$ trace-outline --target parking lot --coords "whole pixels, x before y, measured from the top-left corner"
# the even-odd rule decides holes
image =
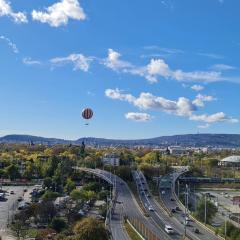
[[[14,238],[10,236],[9,230],[7,228],[9,222],[10,224],[13,215],[14,213],[17,209],[18,205],[18,201],[17,201],[19,197],[23,197],[24,201],[30,202],[31,198],[30,197],[30,193],[34,187],[18,186],[4,186],[3,185],[2,190],[7,191],[7,192],[5,196],[5,200],[0,201],[0,236],[1,236],[3,240],[10,240],[14,239]],[[14,192],[14,194],[10,194],[10,190]],[[27,189],[27,192],[24,192],[24,189]]]

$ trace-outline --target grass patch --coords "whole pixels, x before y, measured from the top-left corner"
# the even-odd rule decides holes
[[[142,240],[140,237],[128,222],[125,222],[124,225],[129,237],[130,237],[131,240]]]
[[[148,181],[147,181],[149,188],[150,191],[153,196],[158,197],[159,195],[158,187],[156,183],[150,180]]]

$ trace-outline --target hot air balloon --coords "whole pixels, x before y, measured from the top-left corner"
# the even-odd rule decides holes
[[[86,108],[85,109],[84,108],[82,112],[82,116],[86,121],[87,119],[87,121],[91,119],[93,116],[93,110],[90,108]],[[89,125],[88,121],[87,123],[84,125]]]

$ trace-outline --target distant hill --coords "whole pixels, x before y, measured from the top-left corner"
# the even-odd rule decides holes
[[[53,138],[47,138],[35,136],[29,135],[6,135],[8,136],[0,137],[0,143],[20,143],[27,144],[33,142],[31,143],[40,144],[52,145],[57,144],[67,144],[71,142],[66,140]]]
[[[83,140],[87,145],[100,146],[137,146],[141,145],[156,146],[165,146],[176,145],[181,146],[204,147],[208,146],[211,147],[230,147],[234,148],[236,147],[240,147],[240,134],[188,134],[184,135],[165,136],[147,139],[125,140],[108,139],[100,138],[81,138],[77,140],[68,140],[53,138],[47,138],[28,135],[8,135],[0,138],[0,143],[23,143],[27,144],[31,142],[35,144],[45,144],[49,145],[64,144],[81,144]]]

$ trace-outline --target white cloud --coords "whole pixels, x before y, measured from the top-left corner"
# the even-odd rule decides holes
[[[131,69],[135,67],[131,64],[129,62],[120,60],[121,55],[120,53],[115,51],[112,49],[108,49],[108,57],[103,61],[104,65],[113,70],[117,71],[124,70],[122,71],[127,71],[127,69]]]
[[[191,86],[191,90],[192,89],[196,91],[201,91],[205,88],[201,85],[195,85]]]
[[[198,53],[198,55],[210,58],[215,59],[222,59],[225,57],[219,54],[211,53],[205,53],[201,52],[203,53]]]
[[[91,57],[87,57],[82,54],[70,54],[69,56],[65,57],[59,57],[51,59],[50,62],[56,66],[63,65],[71,63],[74,65],[74,70],[81,70],[85,72],[86,72],[89,70],[90,64],[92,60],[92,58]]]
[[[8,38],[2,35],[0,36],[0,40],[5,41],[7,44],[12,50],[15,54],[19,53],[19,51],[15,43],[14,43]]]
[[[233,70],[237,68],[235,67],[230,65],[222,64],[216,64],[212,66],[211,65],[211,69],[218,71],[222,71]]]
[[[199,107],[203,107],[204,106],[204,102],[210,102],[218,99],[215,98],[215,97],[207,95],[198,94],[194,100],[193,99],[193,104]]]
[[[152,119],[151,115],[150,115],[146,113],[132,112],[128,112],[130,113],[125,114],[126,119],[127,119],[139,122],[146,122],[151,120]]]
[[[170,70],[168,65],[163,61],[165,60],[159,59],[152,59],[148,65],[147,66],[147,70],[148,74],[153,76],[155,75],[159,75],[164,77],[167,78],[171,76],[171,70]]]
[[[28,22],[27,17],[25,14],[26,13],[20,12],[14,12],[11,7],[10,2],[7,0],[0,0],[0,17],[3,16],[7,16],[11,18],[17,23],[24,23]]]
[[[198,71],[186,72],[180,69],[172,70],[166,62],[162,59],[151,59],[149,64],[142,66],[136,66],[129,62],[121,60],[121,53],[117,52],[112,49],[108,49],[108,56],[103,62],[104,65],[113,70],[119,72],[128,73],[133,75],[137,75],[143,77],[149,81],[149,82],[154,83],[158,81],[158,77],[168,78],[179,81],[186,82],[192,81],[211,82],[217,81],[221,79],[221,72],[211,71]]]
[[[213,82],[221,80],[221,72],[211,71],[199,71],[185,72],[181,70],[176,70],[172,72],[172,74],[171,78],[172,78],[178,81],[189,82],[187,81],[194,82],[199,82],[197,81],[206,82]]]
[[[167,113],[189,118],[189,120],[203,122],[208,123],[221,122],[236,123],[240,120],[227,116],[224,112],[220,112],[209,115],[208,114],[196,115],[195,113],[198,109],[198,105],[201,106],[200,102],[196,104],[187,98],[183,97],[178,98],[178,100],[170,100],[162,97],[156,96],[150,93],[144,92],[140,93],[139,97],[136,97],[131,94],[127,94],[122,91],[118,89],[106,89],[105,94],[106,97],[116,100],[125,101],[142,110],[155,110],[167,112]],[[198,95],[201,100],[203,105],[205,101],[212,101],[216,99],[211,96]]]
[[[106,89],[105,92],[105,96],[106,96],[112,99],[117,100],[126,101],[130,103],[134,103],[136,99],[135,97],[130,94],[126,94],[122,91],[118,89]]]
[[[41,61],[37,60],[33,60],[33,59],[29,57],[26,57],[22,59],[22,62],[26,65],[40,65],[41,63]]]
[[[156,110],[160,110],[177,115],[182,116],[190,116],[192,112],[196,110],[196,108],[194,104],[192,104],[190,100],[186,98],[182,97],[180,97],[177,101],[173,101],[162,97],[155,96],[150,93],[148,93],[142,92],[138,98],[137,98],[130,94],[126,94],[121,91],[118,89],[108,89],[105,91],[105,95],[110,98],[113,99],[117,100],[126,101],[132,104],[140,109],[149,110],[151,109]]]
[[[207,123],[203,125],[199,125],[198,128],[203,129],[209,128],[211,126],[209,125],[211,124]]]
[[[53,27],[57,27],[68,24],[69,19],[79,20],[84,20],[86,19],[86,15],[78,0],[61,0],[61,1],[54,4],[48,7],[45,11],[41,11],[33,10],[32,12],[32,16],[33,20],[39,21],[43,23],[47,23],[51,26]]]
[[[228,116],[224,113],[223,112],[219,112],[209,115],[205,114],[199,115],[192,115],[190,118],[190,120],[196,121],[200,121],[208,123],[225,122],[234,123],[238,123],[239,121],[239,120]]]

